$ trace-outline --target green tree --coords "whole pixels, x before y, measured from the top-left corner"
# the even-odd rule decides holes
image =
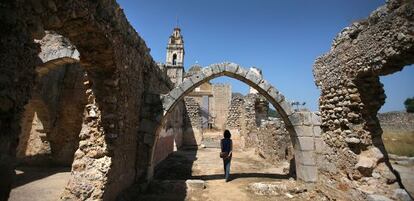
[[[279,114],[275,109],[269,108],[268,113],[269,117],[280,118],[280,115]]]
[[[414,97],[410,98],[407,98],[404,102],[405,107],[407,112],[410,113],[414,113]]]

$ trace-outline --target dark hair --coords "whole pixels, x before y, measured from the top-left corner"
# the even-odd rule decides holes
[[[224,138],[231,138],[231,134],[229,130],[225,130],[224,133]]]

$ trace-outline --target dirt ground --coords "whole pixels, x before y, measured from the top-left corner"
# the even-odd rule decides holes
[[[289,165],[288,160],[277,165],[268,163],[263,159],[254,154],[254,150],[240,151],[235,151],[231,163],[231,180],[226,183],[224,180],[222,159],[219,158],[219,149],[213,148],[206,148],[204,149],[191,149],[181,150],[171,155],[158,166],[155,172],[155,184],[151,186],[148,191],[140,196],[138,200],[177,200],[230,201],[245,201],[254,200],[258,201],[279,200],[284,200],[288,198],[291,200],[310,200],[317,197],[324,201],[324,197],[314,192],[306,192],[306,188],[299,190],[301,194],[279,192],[277,188],[283,189],[289,186],[296,186],[295,181],[288,174]],[[205,189],[184,189],[184,195],[177,196],[177,190],[175,194],[167,189],[177,189],[181,181],[181,185],[187,180],[200,180],[204,181]],[[264,195],[256,194],[249,186],[255,183],[272,184],[279,186],[273,190],[261,189],[264,191]],[[169,186],[165,187],[166,182]],[[270,194],[265,192],[271,192]]]
[[[65,186],[69,179],[70,173],[70,168],[54,167],[55,168],[47,167],[19,167],[16,171],[16,181],[10,195],[9,201],[55,201],[59,199],[60,195],[63,191]]]
[[[254,154],[254,150],[240,151],[235,151],[232,159],[231,168],[231,181],[226,183],[224,180],[222,160],[218,157],[219,153],[219,149],[213,148],[206,148],[204,149],[188,149],[180,150],[172,154],[157,167],[154,177],[156,179],[149,186],[145,192],[140,194],[137,200],[149,200],[154,201],[159,200],[184,201],[182,200],[194,201],[198,200],[203,201],[246,201],[250,200],[259,201],[282,200],[328,200],[322,193],[306,188],[308,187],[293,189],[293,186],[300,186],[288,175],[289,163],[286,161],[276,165],[268,163],[263,159]],[[16,180],[9,201],[47,201],[58,200],[70,176],[70,168],[32,167],[19,167],[16,171]],[[410,193],[414,193],[414,167],[392,164],[400,173],[404,184]],[[256,183],[267,184],[275,184],[279,187],[275,190],[264,189],[264,194],[253,190],[249,186]],[[199,181],[203,182],[204,188],[188,188],[185,182],[190,180]]]
[[[414,165],[406,165],[392,164],[393,168],[395,168],[400,174],[402,182],[407,191],[411,194],[410,195],[414,196]]]

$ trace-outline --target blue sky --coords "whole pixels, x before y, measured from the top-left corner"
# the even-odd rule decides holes
[[[185,68],[187,69],[197,61],[201,65],[205,66],[214,63],[225,61],[231,61],[246,67],[256,66],[262,69],[265,78],[281,91],[288,99],[304,102],[312,110],[317,110],[318,104],[319,91],[313,81],[312,66],[316,58],[329,50],[333,39],[342,29],[358,19],[365,18],[380,5],[384,4],[384,0],[317,0],[313,1],[303,0],[281,1],[269,0],[146,0],[119,0],[118,2],[124,10],[129,21],[151,49],[151,54],[156,61],[164,62],[168,37],[176,24],[177,15],[185,43]],[[414,67],[409,67],[400,72],[382,78],[387,96],[387,102],[380,111],[404,110],[403,102],[407,97],[414,96],[414,90],[408,86],[414,86]],[[248,86],[236,80],[229,78],[217,78],[212,82],[231,83],[234,91],[244,93],[248,92]]]

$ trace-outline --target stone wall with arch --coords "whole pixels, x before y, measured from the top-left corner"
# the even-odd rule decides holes
[[[86,73],[81,84],[85,86],[86,107],[84,108],[78,148],[74,155],[71,178],[60,199],[68,200],[114,200],[119,193],[134,183],[140,169],[136,159],[145,161],[140,150],[147,150],[143,136],[139,135],[141,113],[145,100],[144,91],[150,91],[159,97],[160,91],[151,89],[168,88],[168,81],[161,77],[162,73],[150,55],[145,43],[128,22],[122,10],[115,1],[68,1],[58,0],[28,1],[2,1],[0,8],[0,24],[2,28],[0,44],[5,48],[1,50],[0,79],[0,178],[0,200],[7,200],[13,179],[16,150],[20,128],[19,124],[24,108],[31,96],[31,89],[35,80],[36,71],[42,72],[65,62],[77,62],[77,53],[71,50],[56,52],[57,58],[49,61],[43,60],[38,54],[42,48],[34,40],[41,40],[47,31],[55,32],[70,41],[79,53],[79,64]],[[150,75],[159,81],[154,83],[144,79]]]
[[[390,0],[384,5],[373,11],[367,19],[358,20],[342,30],[334,40],[330,51],[318,58],[315,62],[313,71],[316,85],[321,89],[321,95],[319,100],[322,123],[322,136],[324,144],[324,153],[319,157],[321,173],[331,175],[336,179],[347,177],[357,185],[366,186],[372,194],[381,194],[391,198],[393,194],[391,190],[399,187],[403,188],[398,174],[391,166],[381,137],[382,130],[377,117],[377,113],[385,101],[386,97],[379,76],[387,75],[399,71],[405,66],[414,63],[414,2],[406,0]],[[366,183],[373,175],[375,175],[374,182]]]
[[[74,153],[78,147],[79,138],[78,137],[82,124],[83,112],[86,102],[85,89],[83,83],[84,71],[79,64],[79,54],[76,49],[67,38],[52,32],[46,32],[46,35],[40,40],[35,40],[40,46],[39,58],[44,62],[36,67],[35,81],[31,90],[31,97],[28,103],[25,107],[21,123],[21,132],[19,136],[19,144],[17,148],[17,157],[19,161],[25,164],[30,164],[47,166],[54,164],[69,166],[72,164]]]
[[[220,76],[226,76],[234,78],[243,82],[254,88],[270,102],[278,111],[285,123],[291,137],[293,146],[295,150],[295,162],[297,179],[306,182],[317,182],[317,177],[316,158],[317,150],[316,150],[319,139],[320,127],[319,129],[320,122],[319,118],[316,114],[309,112],[294,112],[290,104],[278,90],[260,76],[254,70],[248,70],[237,64],[228,62],[213,64],[204,68],[199,72],[186,79],[179,85],[172,90],[167,94],[163,96],[162,103],[162,115],[155,121],[150,123],[159,127],[164,124],[164,120],[175,107],[175,106],[181,102],[184,96],[203,83]],[[149,177],[151,177],[154,164],[154,152],[151,157],[151,162],[149,166]],[[157,143],[158,137],[154,135],[154,148]],[[156,129],[155,134],[159,132]]]

